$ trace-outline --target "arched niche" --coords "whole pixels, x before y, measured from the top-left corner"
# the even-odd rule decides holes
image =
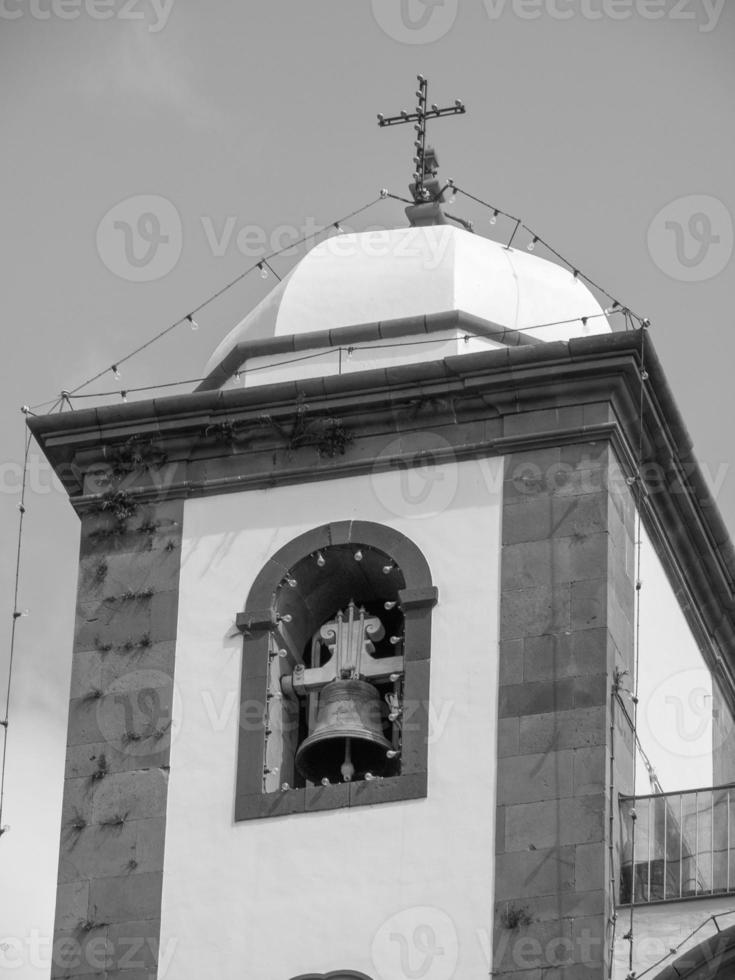
[[[372,980],[366,974],[353,971],[337,971],[324,974],[317,974],[313,973],[300,975],[291,980]]]
[[[244,639],[235,818],[240,820],[425,797],[427,782],[427,747],[431,611],[438,598],[427,560],[413,541],[394,529],[373,522],[347,521],[323,525],[298,536],[270,557],[250,587],[243,611],[236,618]],[[292,689],[282,681],[310,664],[308,650],[321,625],[352,602],[381,621],[383,636],[375,645],[375,659],[399,654],[402,659],[398,714],[400,748],[394,770],[383,778],[331,785],[300,784],[294,763],[298,746],[305,736],[304,718],[293,713],[292,704],[281,692]],[[374,681],[385,698],[386,677]],[[396,737],[387,726],[385,737]]]
[[[735,924],[726,929],[718,930],[715,934],[682,954],[655,976],[654,980],[731,980],[735,975]],[[715,924],[718,917],[713,917]]]

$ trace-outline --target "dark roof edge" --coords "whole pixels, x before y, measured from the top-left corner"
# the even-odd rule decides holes
[[[648,392],[664,425],[661,438],[673,448],[688,485],[689,493],[708,535],[724,559],[731,577],[735,581],[735,549],[714,497],[694,456],[692,441],[674,398],[648,331],[637,330],[527,346],[511,347],[449,357],[434,361],[241,389],[202,391],[144,401],[26,418],[29,428],[42,447],[49,437],[58,445],[67,435],[71,441],[83,433],[85,443],[105,439],[105,430],[115,430],[114,438],[122,438],[125,428],[136,429],[144,426],[147,433],[155,433],[164,422],[199,420],[201,416],[243,410],[260,411],[279,405],[292,406],[300,397],[338,399],[384,388],[416,387],[420,385],[462,381],[465,385],[472,377],[517,370],[519,383],[526,370],[567,363],[571,368],[573,363],[633,353],[649,374]]]
[[[731,577],[735,581],[735,547],[730,533],[722,517],[718,504],[695,456],[693,442],[677,404],[648,331],[638,331],[642,336],[642,369],[648,372],[662,412],[675,445],[678,458],[687,476],[695,500],[713,540],[727,565]]]
[[[376,341],[429,333],[455,328],[464,329],[495,340],[511,347],[524,345],[533,346],[543,342],[521,331],[507,328],[493,322],[459,310],[379,321],[306,334],[279,336],[238,343],[194,390],[205,391],[217,389],[231,378],[249,360],[257,357],[324,348],[329,349],[363,342]]]

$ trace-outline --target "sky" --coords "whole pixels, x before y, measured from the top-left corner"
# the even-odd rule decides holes
[[[0,0],[0,199],[0,313],[4,345],[0,391],[0,523],[4,545],[0,589],[8,619],[0,656],[0,692],[7,674],[23,431],[22,404],[36,405],[72,389],[193,309],[267,253],[378,198],[380,187],[404,196],[412,168],[411,128],[378,129],[375,115],[413,105],[417,71],[428,75],[430,101],[465,100],[468,114],[436,123],[432,130],[444,175],[482,199],[518,216],[619,300],[650,320],[653,339],[727,525],[735,533],[733,280],[735,9],[721,0],[363,0],[237,2],[172,0]],[[30,612],[18,621],[3,820],[11,828],[0,840],[1,872],[0,939],[24,950],[8,975],[27,980],[49,975],[42,947],[52,928],[78,541],[78,520],[36,448],[32,445],[18,607]],[[122,368],[119,382],[108,372],[88,393],[197,378],[215,345],[273,285],[251,275],[197,315],[198,330],[182,325]],[[387,199],[343,226],[356,229],[405,224],[400,204]],[[462,198],[453,209],[500,240],[511,230]],[[293,265],[294,256],[272,261],[280,275]]]

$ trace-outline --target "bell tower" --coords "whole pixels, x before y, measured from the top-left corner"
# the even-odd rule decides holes
[[[615,701],[635,671],[636,521],[643,521],[712,668],[720,657],[722,703],[731,698],[733,608],[711,602],[734,567],[722,525],[698,470],[646,328],[618,333],[576,272],[449,224],[434,189],[434,158],[424,143],[428,104],[420,82],[418,160],[408,227],[346,235],[317,245],[216,347],[196,392],[28,419],[31,430],[64,483],[82,528],[52,977],[301,980],[446,980],[482,977],[624,979],[614,962],[624,931],[616,922],[625,853],[619,799],[635,794],[635,732]],[[652,492],[644,462],[676,480],[679,492]]]

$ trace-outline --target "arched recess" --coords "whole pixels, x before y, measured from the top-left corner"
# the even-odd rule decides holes
[[[311,973],[292,978],[292,980],[372,980],[366,974],[351,971],[338,971],[325,974],[317,974]]]
[[[244,610],[236,618],[244,639],[235,819],[242,820],[310,811],[425,797],[427,785],[427,748],[431,612],[438,596],[423,552],[407,537],[394,529],[373,522],[345,521],[322,525],[295,538],[268,559],[249,590]],[[305,639],[352,599],[379,613],[388,635],[395,630],[400,633],[400,643],[388,653],[401,652],[403,663],[401,683],[401,747],[395,773],[379,779],[328,785],[292,785],[293,759],[299,724],[283,724],[283,716],[272,725],[273,713],[285,710],[275,672],[287,673],[300,665]],[[276,773],[272,763],[274,730],[286,765]],[[290,736],[295,742],[290,747],[284,743]]]
[[[731,980],[735,975],[735,925],[716,933],[708,939],[687,951],[655,977],[655,980]]]

